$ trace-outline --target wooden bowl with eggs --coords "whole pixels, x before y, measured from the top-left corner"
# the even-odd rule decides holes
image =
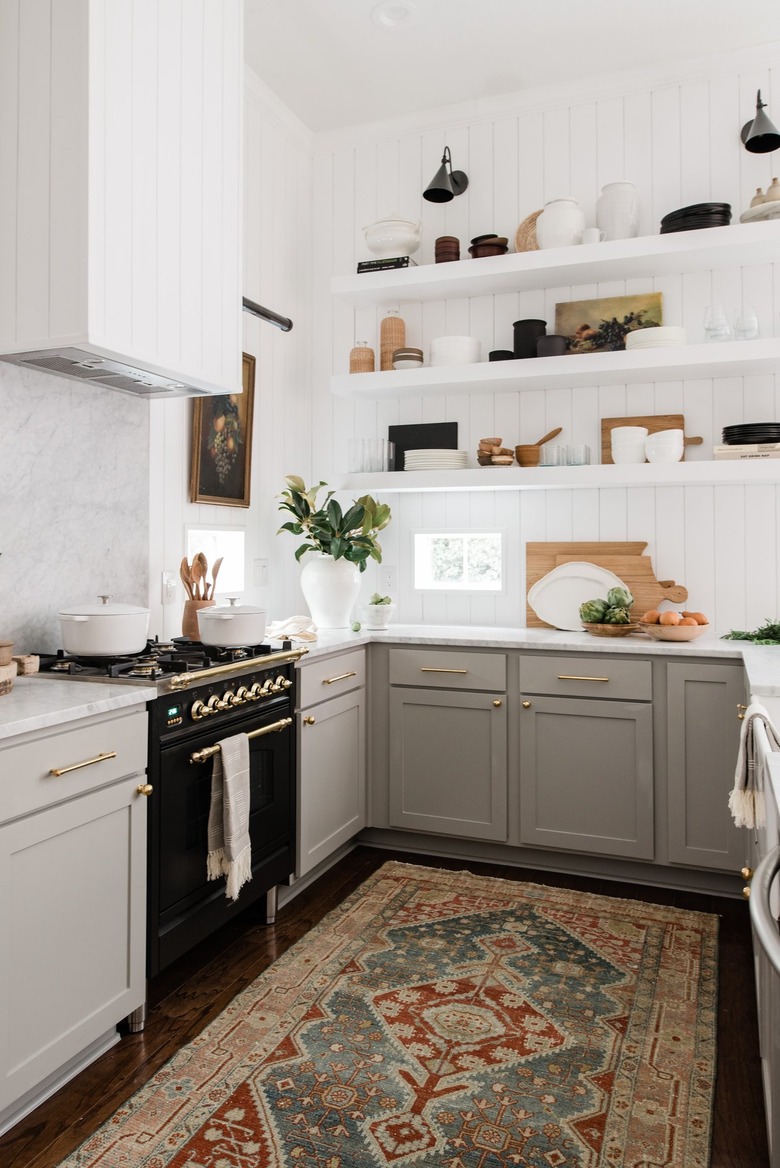
[[[706,616],[702,613],[668,611],[660,613],[651,609],[638,623],[639,629],[655,640],[673,642],[686,642],[695,640],[708,631],[710,627]]]

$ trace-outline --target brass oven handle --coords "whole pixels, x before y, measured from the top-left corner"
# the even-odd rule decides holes
[[[103,752],[97,756],[69,766],[61,768],[51,768],[49,772],[51,776],[58,777],[100,762],[117,757],[116,752]]]
[[[558,680],[571,680],[601,682],[606,683],[610,681],[610,677],[596,676],[570,675],[558,675]]]
[[[330,685],[341,680],[347,679],[351,677],[357,676],[356,671],[349,671],[331,678],[323,679],[322,684],[326,685]]]
[[[451,668],[429,667],[421,667],[421,672],[467,675],[469,669],[461,668]]]
[[[292,650],[282,651],[244,660],[173,676],[167,679],[169,685],[172,690],[187,688],[195,682],[212,677],[236,674],[237,670],[278,665],[296,661],[309,652],[308,647],[302,647]]]
[[[279,720],[257,730],[247,733],[247,738],[251,739],[282,731],[292,724],[293,719],[288,717]],[[190,757],[190,763],[201,763],[220,752],[221,747],[217,744],[195,752]]]

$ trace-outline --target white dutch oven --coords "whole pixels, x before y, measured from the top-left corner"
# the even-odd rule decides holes
[[[203,644],[221,647],[231,647],[260,644],[265,634],[267,619],[267,610],[249,605],[240,605],[234,602],[236,598],[228,598],[229,606],[217,606],[200,609],[197,614],[201,640]]]
[[[79,656],[116,656],[137,654],[146,646],[150,609],[127,604],[108,603],[110,596],[101,596],[99,604],[84,604],[61,610],[59,615],[64,651]]]

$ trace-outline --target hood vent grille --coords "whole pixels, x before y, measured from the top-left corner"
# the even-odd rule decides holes
[[[180,397],[209,396],[208,390],[190,385],[73,347],[11,354],[0,354],[0,360],[23,367],[32,368],[78,381],[101,385],[111,389],[141,397]]]

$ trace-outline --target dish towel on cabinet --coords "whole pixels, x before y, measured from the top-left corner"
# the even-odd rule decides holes
[[[741,729],[734,787],[729,795],[729,808],[737,826],[751,828],[765,825],[764,793],[758,784],[758,762],[755,739],[755,724],[757,720],[763,723],[772,751],[780,750],[780,736],[772,723],[764,706],[759,703],[751,703],[746,710]]]
[[[237,899],[241,887],[251,879],[251,845],[249,833],[249,744],[247,735],[242,733],[220,741],[219,750],[214,756],[207,836],[208,845],[207,866],[207,878],[212,881],[223,875],[227,877],[226,896],[233,900]]]

